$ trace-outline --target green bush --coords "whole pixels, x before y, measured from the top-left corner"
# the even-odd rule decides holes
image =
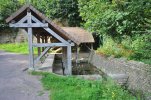
[[[87,22],[83,26],[88,29],[88,30],[96,33],[100,35],[101,36],[109,36],[109,38],[103,37],[104,41],[103,44],[98,51],[102,52],[108,55],[114,55],[118,57],[123,56],[128,57],[126,58],[133,59],[143,61],[146,59],[148,60],[151,59],[151,55],[150,57],[151,52],[150,48],[151,48],[150,36],[151,32],[151,16],[150,18],[151,12],[151,0],[79,0],[79,10],[83,20]]]
[[[113,40],[111,37],[107,36],[103,39],[103,46],[102,46],[99,48],[98,48],[97,52],[102,54],[109,55],[109,56],[112,55],[115,57],[124,57],[128,58],[129,57],[133,54],[132,50],[126,48],[126,46],[124,46],[124,45],[120,43],[120,44]]]
[[[132,54],[130,58],[132,59],[141,60],[146,59],[150,59],[150,63],[151,61],[151,34],[145,34],[141,35],[138,35],[134,37],[134,40],[131,45],[132,49],[134,52],[133,56]]]
[[[76,0],[30,0],[30,2],[27,0],[1,0],[0,5],[0,26],[1,30],[3,28],[8,28],[8,26],[5,22],[5,19],[11,15],[11,14],[17,10],[22,6],[27,3],[31,3],[32,5],[43,13],[48,17],[52,19],[52,20],[56,19],[63,23],[66,22],[70,26],[80,26],[80,24],[82,20],[80,16],[79,17],[78,6],[78,1]]]
[[[0,31],[1,31],[6,28],[8,28],[8,24],[6,24],[5,19],[18,9],[20,6],[20,4],[18,0],[1,0],[0,3]]]

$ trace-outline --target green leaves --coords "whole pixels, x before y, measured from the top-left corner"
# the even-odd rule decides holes
[[[116,37],[120,37],[124,35],[128,35],[131,36],[135,34],[141,34],[140,31],[142,31],[146,32],[151,26],[150,26],[144,21],[147,20],[151,20],[151,18],[149,17],[151,13],[151,1],[147,2],[147,0],[141,1],[143,0],[133,0],[130,2],[127,1],[129,0],[124,0],[120,1],[114,0],[110,3],[108,1],[102,0],[86,0],[88,1],[79,0],[79,6],[80,14],[85,22],[86,20],[85,27],[90,30],[93,31],[97,30],[100,34],[106,34],[112,36],[113,38]],[[137,31],[137,33],[135,32],[134,34],[134,31]]]

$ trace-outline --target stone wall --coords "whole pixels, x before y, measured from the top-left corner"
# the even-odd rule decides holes
[[[10,30],[5,30],[0,32],[0,43],[13,43],[18,42],[18,43],[27,41],[27,34],[25,30],[21,29],[17,30],[14,30],[16,31]]]
[[[144,94],[149,94],[147,93],[151,94],[151,66],[143,63],[141,62],[133,61],[131,60],[129,61],[124,58],[105,57],[101,55],[94,53],[93,57],[92,55],[91,63],[95,66],[100,69],[107,74],[125,74],[129,76],[128,81],[128,89],[133,90],[139,90],[143,91]],[[147,100],[151,100],[151,98],[149,99]]]

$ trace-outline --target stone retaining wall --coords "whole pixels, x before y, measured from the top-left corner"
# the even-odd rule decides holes
[[[128,89],[133,90],[139,90],[143,91],[144,94],[148,93],[151,94],[151,66],[143,63],[141,62],[133,61],[131,60],[129,61],[124,58],[105,57],[98,54],[94,53],[93,57],[92,55],[91,63],[95,66],[100,69],[107,74],[125,74],[129,76],[128,83]],[[149,99],[147,100],[151,100],[151,98]]]
[[[17,42],[18,43],[27,41],[27,34],[25,30],[21,29],[17,30],[19,31],[15,30],[17,31],[7,30],[5,30],[0,32],[0,43],[16,43]]]

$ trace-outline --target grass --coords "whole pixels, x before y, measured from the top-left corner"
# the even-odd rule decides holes
[[[71,76],[59,76],[54,74],[48,73],[36,72],[32,72],[33,75],[42,75],[42,77],[41,81],[43,85],[46,90],[51,91],[50,98],[52,100],[135,100],[137,99],[133,96],[129,94],[127,90],[123,90],[120,86],[118,86],[111,81],[100,81],[102,80],[95,81],[85,80]]]
[[[28,54],[29,53],[28,48],[28,43],[8,43],[6,44],[0,44],[0,50],[2,50],[15,53]],[[34,52],[36,52],[37,51],[34,47]]]

